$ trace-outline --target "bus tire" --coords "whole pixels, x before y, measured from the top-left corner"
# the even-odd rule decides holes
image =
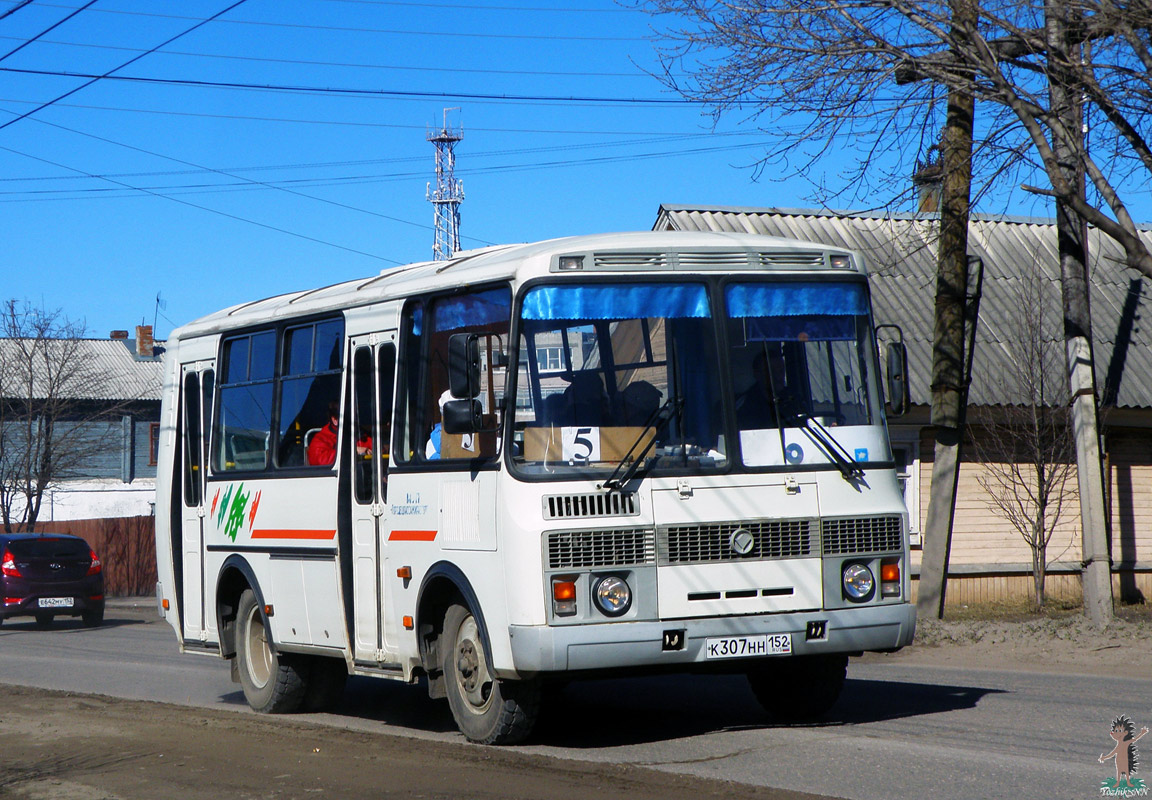
[[[245,589],[240,598],[238,606],[237,655],[239,676],[243,692],[251,708],[259,713],[291,713],[299,709],[305,697],[307,683],[302,661],[286,654],[275,654],[271,647],[265,619],[252,589]]]
[[[816,720],[825,715],[837,701],[845,681],[848,656],[840,654],[827,655],[797,656],[775,659],[767,659],[748,670],[747,677],[753,692],[760,703],[769,714],[782,721],[797,722]]]
[[[442,654],[442,664],[446,693],[457,726],[467,739],[477,743],[498,745],[519,743],[530,734],[539,711],[540,687],[537,681],[501,681],[491,674],[478,623],[470,610],[458,604],[449,607],[444,619]]]

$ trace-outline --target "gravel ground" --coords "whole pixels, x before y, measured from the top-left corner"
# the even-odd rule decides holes
[[[1080,613],[1064,613],[1047,616],[1001,619],[992,614],[958,619],[919,619],[915,644],[898,653],[887,657],[914,663],[978,669],[1018,668],[1039,671],[1067,671],[1085,674],[1120,675],[1146,669],[1152,657],[1152,617],[1141,610],[1124,612],[1104,629],[1096,629]]]

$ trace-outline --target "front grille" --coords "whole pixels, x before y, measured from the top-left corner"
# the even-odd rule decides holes
[[[903,541],[901,520],[899,516],[832,519],[823,519],[821,523],[821,532],[823,552],[827,555],[846,555],[864,553],[898,551],[902,549]]]
[[[631,565],[651,564],[655,562],[655,535],[652,529],[635,528],[631,529],[558,532],[547,533],[546,541],[548,568],[552,570],[615,567]]]
[[[545,519],[574,519],[619,516],[635,516],[639,513],[634,493],[606,492],[549,496],[543,497],[543,514]]]
[[[699,562],[736,561],[746,559],[784,558],[814,555],[810,520],[782,520],[778,521],[748,521],[672,526],[660,530],[660,544],[661,562],[665,564],[681,564]],[[744,555],[733,550],[733,535],[740,529],[750,532],[754,540],[751,549]]]

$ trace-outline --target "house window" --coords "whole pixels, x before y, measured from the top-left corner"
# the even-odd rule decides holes
[[[562,369],[563,365],[561,347],[539,347],[537,350],[537,362],[539,371],[556,371]]]
[[[160,435],[160,423],[154,422],[149,424],[149,455],[148,466],[156,466],[158,462],[158,454]]]

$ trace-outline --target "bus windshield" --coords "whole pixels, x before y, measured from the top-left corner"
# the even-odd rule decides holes
[[[643,459],[650,469],[716,470],[726,465],[714,326],[705,284],[634,283],[628,284],[558,285],[533,287],[525,295],[522,307],[513,436],[513,462],[526,474],[583,475]]]
[[[744,465],[753,467],[793,463],[787,443],[782,450],[781,428],[824,428],[834,444],[818,448],[835,461],[833,451],[852,445],[851,460],[883,459],[885,455],[872,449],[869,458],[860,458],[854,446],[858,439],[845,428],[880,425],[882,411],[866,291],[860,282],[730,283],[725,289],[730,368],[733,376],[734,409]]]

